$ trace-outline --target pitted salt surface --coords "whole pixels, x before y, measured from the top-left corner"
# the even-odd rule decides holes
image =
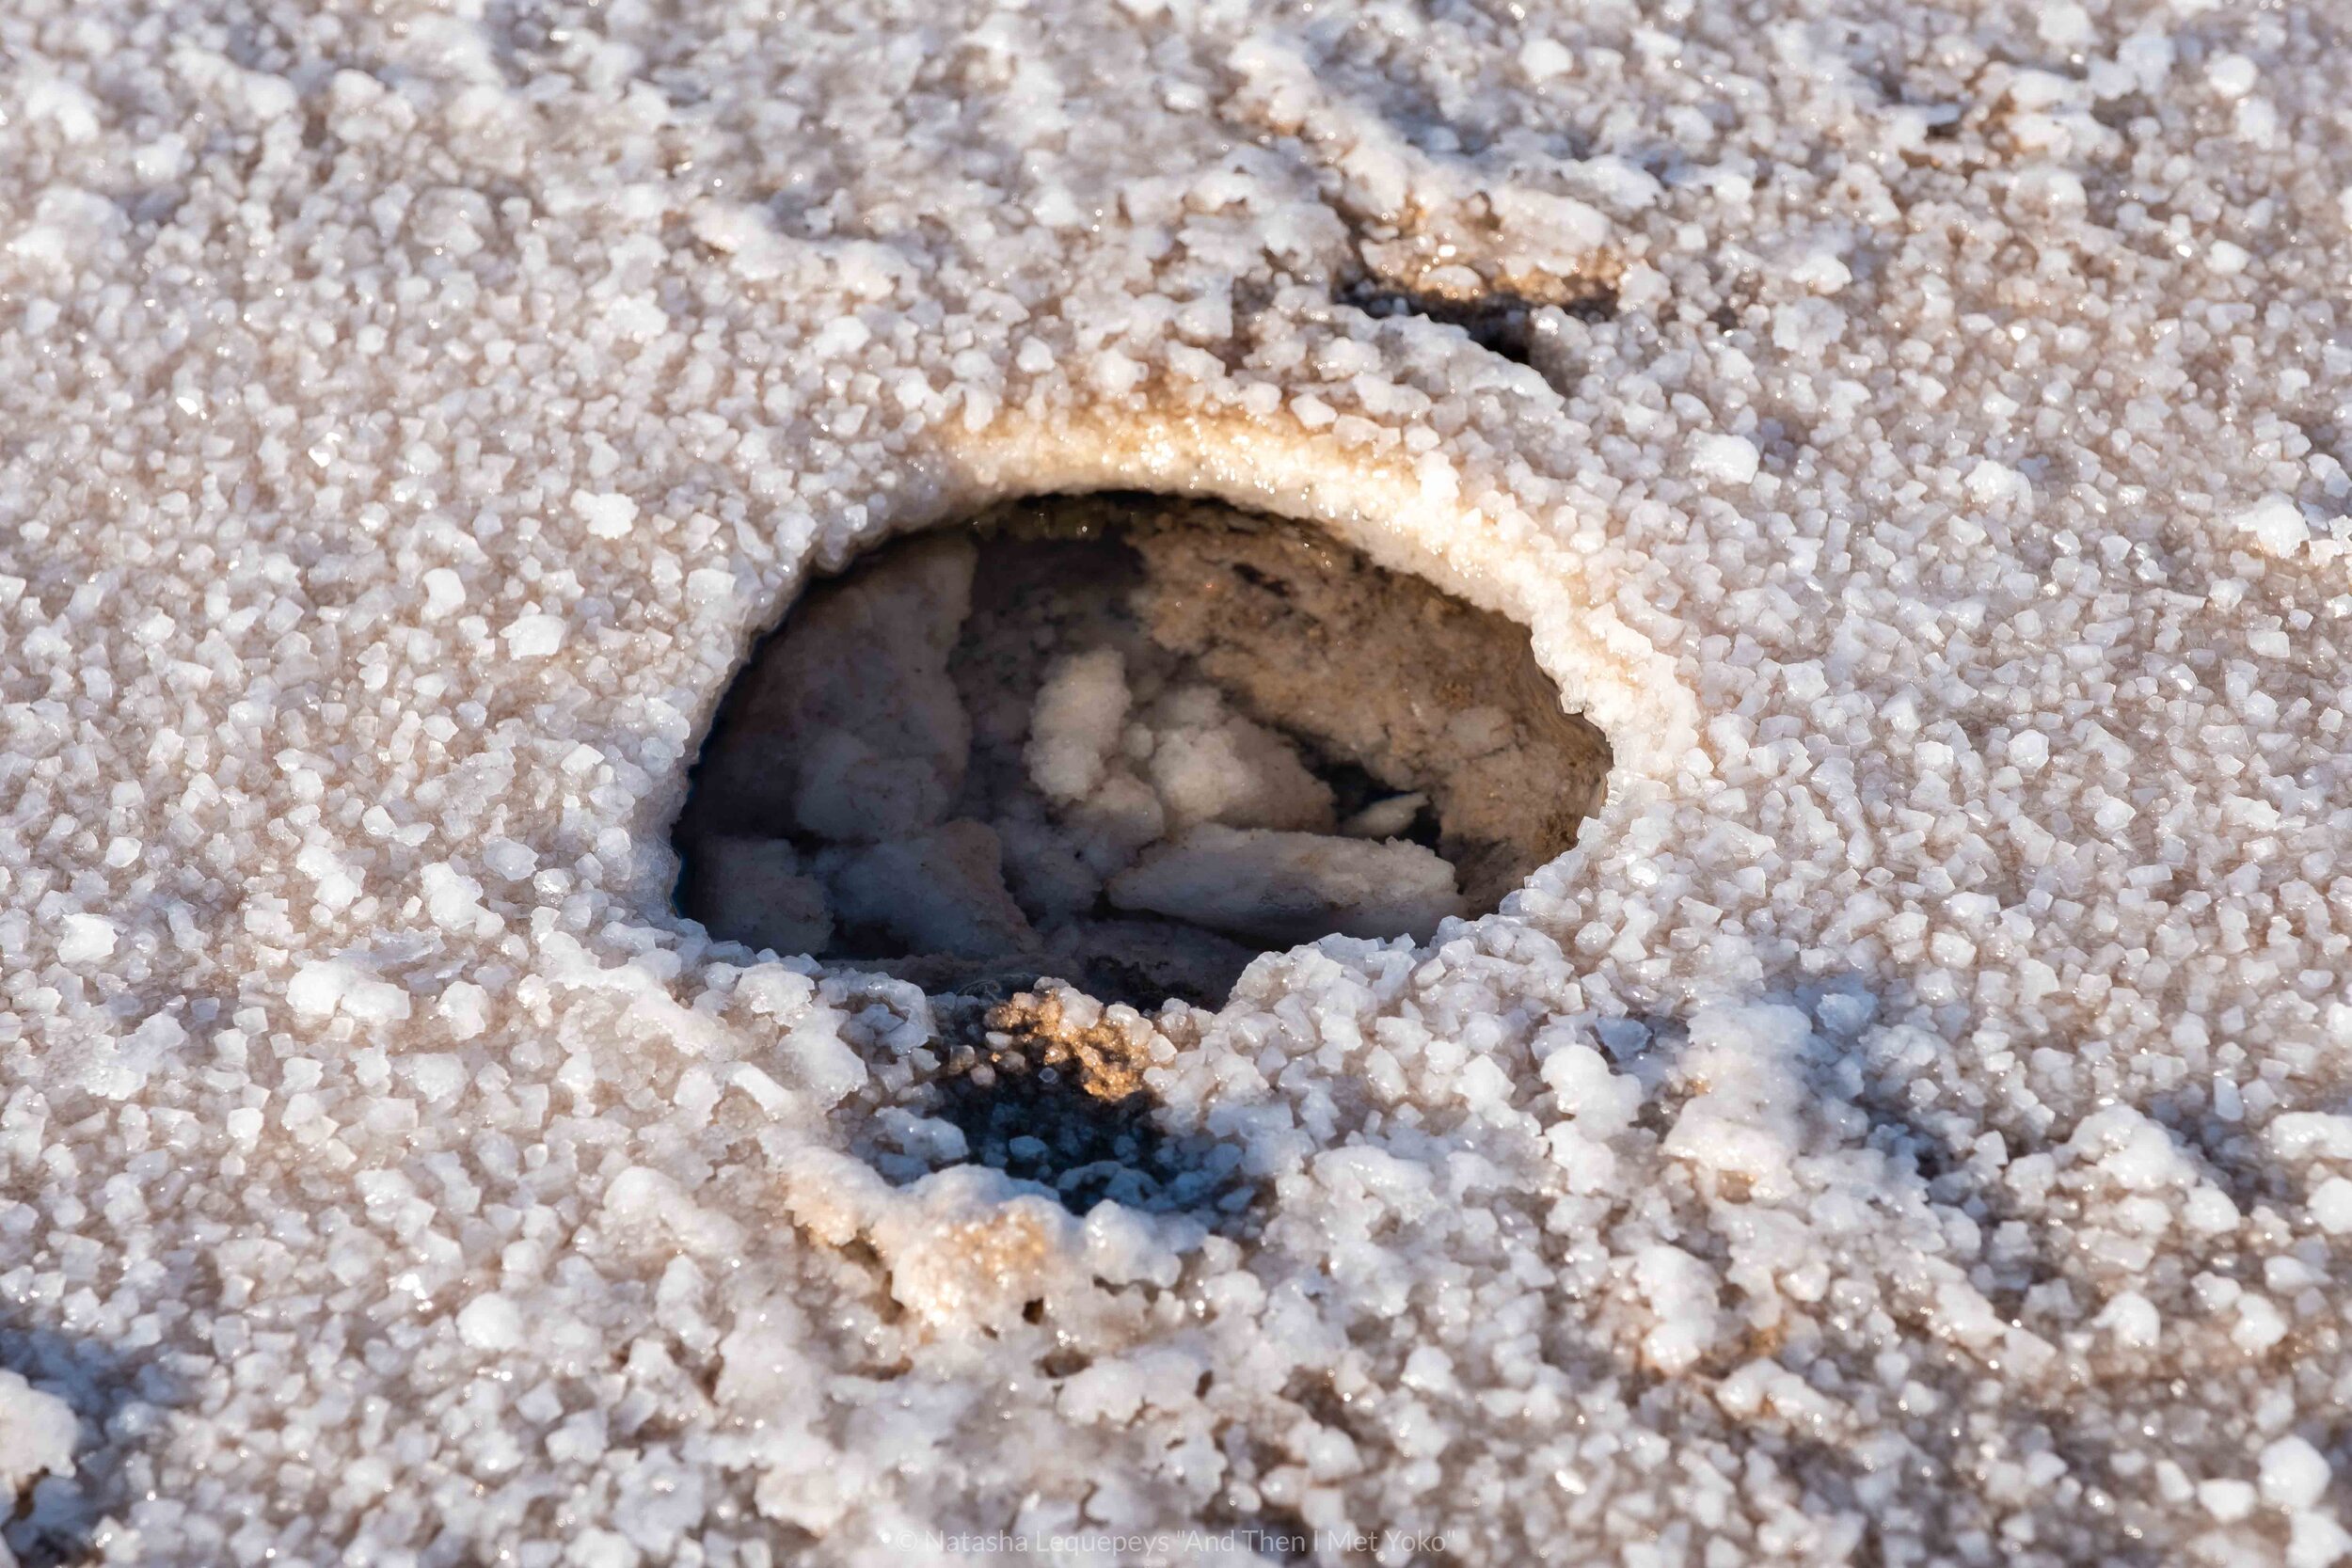
[[[531,6],[22,0],[0,12],[0,1449],[21,1499],[0,1534],[32,1561],[902,1561],[942,1533],[1209,1529],[1391,1529],[1459,1560],[2329,1563],[2344,1555],[2352,1019],[2345,739],[2352,369],[2341,302],[2352,186],[2338,9],[2127,6],[1476,11],[1207,0],[789,12],[697,0]],[[1532,626],[1545,666],[1616,751],[1609,802],[1499,913],[1417,948],[1343,937],[1259,961],[1218,1014],[1167,1014],[1144,1075],[1169,1134],[1233,1145],[1260,1196],[1247,1223],[1100,1203],[1082,1217],[1004,1172],[964,1164],[895,1186],[859,1151],[936,1030],[913,986],[754,959],[662,913],[686,756],[749,641],[810,568],[1009,494],[1118,485],[1200,493],[1306,518]],[[1431,320],[1333,303],[1359,288],[1531,303],[1524,365]]]

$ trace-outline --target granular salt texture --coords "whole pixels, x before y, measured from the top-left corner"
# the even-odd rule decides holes
[[[1170,1530],[1165,1560],[1211,1558],[1184,1530],[1395,1531],[1366,1556],[1461,1560],[2327,1563],[2344,1555],[2352,1066],[2344,652],[2352,372],[2340,313],[2352,169],[2337,8],[1597,8],[1530,14],[1265,3],[828,8],[825,26],[740,7],[17,3],[0,13],[0,951],[1,1365],[76,1418],[71,1473],[40,1475],[0,1535],[26,1561],[840,1562],[946,1557],[946,1533]],[[1110,486],[1205,493],[1305,519],[1532,628],[1541,666],[1614,752],[1606,803],[1496,914],[1413,944],[1341,937],[1255,961],[1226,1006],[1136,1018],[1156,1133],[1231,1163],[1244,1202],[1068,1206],[1020,1174],[951,1159],[959,1126],[906,1108],[942,1022],[908,981],[757,957],[665,911],[687,757],[739,659],[810,571],[1009,495]],[[1438,297],[1556,298],[1530,308],[1523,365],[1426,316],[1336,303],[1367,285]]]

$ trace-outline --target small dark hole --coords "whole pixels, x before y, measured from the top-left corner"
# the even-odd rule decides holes
[[[1343,288],[1337,299],[1381,320],[1410,314],[1462,329],[1473,342],[1517,363],[1531,364],[1537,312],[1549,304],[1576,319],[1596,323],[1614,319],[1618,308],[1614,290],[1599,285],[1561,290],[1557,298],[1537,299],[1507,290],[1491,289],[1468,298],[1401,288],[1366,277]]]

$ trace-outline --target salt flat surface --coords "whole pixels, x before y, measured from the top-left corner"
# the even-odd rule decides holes
[[[2330,1563],[2351,1547],[2351,809],[2346,774],[2352,163],[2343,4],[1539,9],[1134,0],[1122,5],[361,4],[14,0],[0,15],[0,1472],[20,1497],[4,1540],[28,1561],[904,1563],[1073,1536],[1104,1560],[1310,1556],[1358,1560]],[[811,568],[1011,494],[1099,485],[1191,491],[1309,519],[1534,628],[1544,663],[1614,749],[1608,803],[1498,914],[1411,946],[1343,938],[1260,959],[1222,1012],[1098,1020],[1145,1068],[1161,1127],[1241,1202],[1071,1212],[899,1105],[934,1028],[918,990],[715,943],[666,910],[685,762],[733,669]]]

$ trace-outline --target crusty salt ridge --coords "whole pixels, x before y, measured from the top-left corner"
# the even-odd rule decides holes
[[[17,3],[0,13],[0,810],[3,1365],[77,1414],[70,1474],[39,1478],[4,1539],[28,1560],[842,1561],[941,1556],[921,1532],[1341,1528],[1442,1536],[1452,1560],[2331,1562],[2346,1546],[2344,1299],[2351,1167],[2344,644],[2352,368],[2339,316],[2352,187],[2341,8],[1596,8],[1515,23],[1341,4],[829,8],[822,26],[742,7]],[[734,664],[810,566],[1010,493],[1111,483],[1211,494],[1311,518],[1535,628],[1542,659],[1615,749],[1609,803],[1510,906],[1421,952],[1343,939],[1262,960],[1218,1017],[1171,1016],[1147,1081],[1171,1131],[1235,1148],[1260,1194],[1248,1215],[1069,1212],[886,1111],[931,1021],[908,985],[755,961],[663,912],[685,760]],[[1366,273],[1438,297],[1543,276],[1611,290],[1614,316],[1535,310],[1523,366],[1430,322],[1332,305]],[[937,1173],[896,1186],[863,1151],[888,1132]]]

